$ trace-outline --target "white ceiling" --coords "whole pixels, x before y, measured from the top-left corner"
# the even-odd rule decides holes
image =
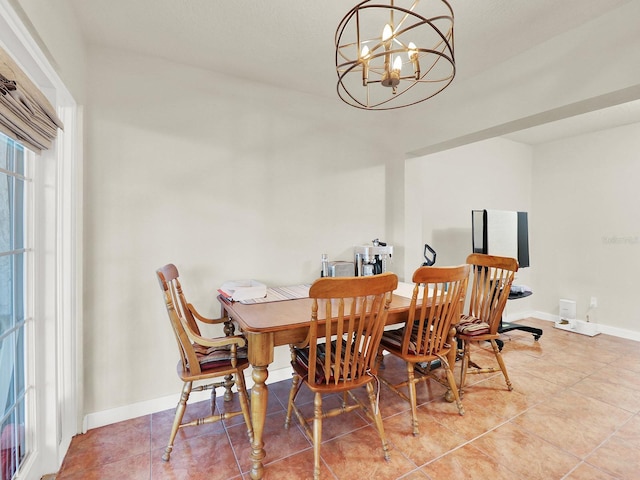
[[[356,1],[329,0],[70,0],[90,44],[125,50],[157,57],[230,75],[326,97],[335,96],[336,81],[334,43],[335,29],[342,18]],[[455,46],[457,73],[455,82],[482,72],[551,38],[633,0],[449,0],[455,12]],[[538,143],[613,125],[640,121],[640,105],[636,103],[596,112],[584,118],[578,117],[510,135],[512,139],[529,143]]]

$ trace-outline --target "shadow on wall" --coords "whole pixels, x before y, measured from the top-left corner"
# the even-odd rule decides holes
[[[471,228],[450,228],[452,229],[436,230],[432,231],[432,242],[430,245],[436,252],[436,266],[451,266],[464,264],[468,255],[472,252],[472,232]]]

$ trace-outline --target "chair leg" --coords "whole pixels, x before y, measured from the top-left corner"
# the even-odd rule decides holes
[[[469,365],[470,355],[470,348],[468,340],[463,340],[463,350],[461,363],[460,384],[458,388],[458,392],[460,397],[464,396],[463,395],[465,382],[466,380],[467,370]]]
[[[371,410],[374,416],[376,427],[378,431],[382,443],[383,453],[385,460],[390,460],[389,448],[384,430],[381,412],[377,401],[372,382],[366,383],[366,388],[369,400],[371,406]]]
[[[508,376],[507,370],[498,346],[495,340],[491,339],[490,341],[497,361],[503,374],[508,390],[510,391],[514,390],[512,384]]]
[[[320,480],[320,452],[322,437],[322,395],[316,392],[314,402],[314,411],[313,434],[314,464],[314,480]]]
[[[215,415],[216,405],[216,396],[217,394],[215,384],[211,389],[210,402],[211,416]]]
[[[417,404],[416,383],[414,369],[414,364],[410,362],[406,362],[408,382],[409,398],[411,407],[412,417],[412,423],[413,435],[418,437],[419,433],[417,415]]]
[[[169,461],[171,452],[172,452],[174,441],[182,421],[186,407],[187,402],[189,398],[192,387],[192,382],[185,382],[182,391],[180,399],[176,408],[176,411],[168,444],[162,457],[163,461]]]
[[[251,418],[250,416],[249,403],[244,376],[242,371],[236,372],[236,382],[238,390],[238,393],[242,411],[245,421],[247,428],[247,432],[249,439],[250,444],[254,443],[253,442],[253,431]]]
[[[378,371],[385,368],[384,361],[383,349],[381,347],[377,353],[375,361],[375,371]]]
[[[290,424],[291,416],[293,408],[293,403],[302,384],[300,380],[302,380],[300,376],[294,373],[292,381],[292,386],[290,391],[287,409],[287,412],[285,420],[285,429],[288,429]]]
[[[232,386],[233,388],[235,381],[234,383],[233,375],[226,375],[224,378],[224,386],[225,390],[224,397],[223,397],[225,402],[229,402],[233,399]]]
[[[445,371],[450,390],[452,394],[460,415],[464,415],[465,412],[459,394],[452,368],[448,361],[445,357],[440,357],[441,363]]]

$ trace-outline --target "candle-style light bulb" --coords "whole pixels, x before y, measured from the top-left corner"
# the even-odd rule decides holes
[[[363,86],[367,86],[368,82],[368,75],[370,50],[365,44],[362,48],[360,57],[362,64],[363,68],[362,73],[362,78]]]
[[[418,51],[416,46],[412,41],[408,45],[408,56],[413,65],[415,77],[416,81],[420,79],[420,66],[418,56]]]
[[[411,41],[408,45],[408,56],[411,61],[415,60],[414,59],[417,55],[417,49],[416,45],[412,42]]]
[[[402,60],[400,56],[398,54],[395,59],[393,63],[393,70],[397,72],[400,72],[402,68]]]
[[[383,29],[382,36],[382,40],[385,44],[386,43],[391,39],[393,32],[391,26],[388,24],[386,24]]]

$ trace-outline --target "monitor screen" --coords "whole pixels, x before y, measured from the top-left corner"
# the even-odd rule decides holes
[[[486,210],[472,210],[472,227],[473,253],[480,253],[485,254],[487,253],[486,248],[487,241],[486,240]]]
[[[520,211],[486,210],[472,210],[472,245],[473,253],[478,253],[517,258],[520,268],[529,267],[528,220],[528,213]]]

